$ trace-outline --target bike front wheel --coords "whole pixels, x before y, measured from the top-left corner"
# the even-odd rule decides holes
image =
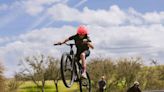
[[[68,54],[63,54],[61,60],[61,64],[59,65],[61,65],[60,69],[61,71],[61,75],[64,85],[68,88],[70,88],[72,85],[74,81],[74,76],[75,78],[73,68],[73,62],[71,56]]]

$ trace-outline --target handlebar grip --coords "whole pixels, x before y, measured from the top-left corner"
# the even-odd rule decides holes
[[[59,45],[61,44],[53,44],[54,46]]]

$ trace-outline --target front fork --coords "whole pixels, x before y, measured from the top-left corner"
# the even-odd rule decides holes
[[[80,78],[81,80],[81,77],[83,70],[82,66],[80,62],[80,60],[78,60],[75,56],[74,63],[74,68],[75,74],[79,80]]]
[[[73,65],[74,63],[73,67],[74,65],[73,71],[74,69],[74,73],[77,79],[80,80],[82,72],[81,70],[82,70],[79,65],[80,64],[77,58],[78,57],[74,57]]]

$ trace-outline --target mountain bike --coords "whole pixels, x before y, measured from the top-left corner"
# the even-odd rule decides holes
[[[73,48],[73,46],[76,44],[69,44],[65,43],[66,45],[70,47],[70,51],[68,52],[63,53],[61,59],[60,68],[62,80],[64,84],[67,88],[70,88],[75,81],[78,81],[79,83],[80,88],[80,92],[91,92],[91,82],[88,72],[86,72],[87,76],[87,78],[83,78],[81,77],[82,71],[82,69],[83,71],[82,66],[80,62],[75,55]],[[62,45],[60,44],[54,44],[55,46],[58,45]]]

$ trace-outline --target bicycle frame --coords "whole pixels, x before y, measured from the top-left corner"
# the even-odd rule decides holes
[[[73,69],[73,70],[78,78],[80,77],[79,72],[81,75],[82,69],[81,71],[82,67],[82,66],[79,61],[75,56],[75,54],[73,48],[73,46],[76,44],[70,44],[64,43],[68,46],[70,46],[70,50],[69,53],[71,57],[73,66],[74,66]],[[54,44],[57,45],[59,44]],[[77,65],[79,66],[76,66]],[[79,70],[79,71],[78,72],[78,70]]]
[[[68,46],[70,46],[70,51],[67,53],[62,54],[61,63],[61,68],[60,66],[61,72],[61,74],[63,82],[67,88],[70,88],[74,82],[76,78],[78,80],[80,87],[80,92],[84,92],[83,90],[83,86],[85,86],[89,92],[91,92],[91,84],[89,76],[89,75],[86,71],[87,75],[87,82],[88,84],[83,85],[83,79],[81,78],[82,70],[82,65],[79,61],[79,58],[76,58],[73,48],[73,46],[76,44],[70,44],[64,43]],[[64,73],[68,70],[67,69],[71,71],[70,74],[71,72],[71,78],[69,79],[71,79],[68,83],[67,81]],[[67,63],[69,60],[70,62],[70,64],[72,68],[70,69],[71,68],[67,68]],[[53,44],[56,45],[62,45],[60,44]],[[63,58],[66,57],[66,60]],[[68,61],[67,60],[68,58]]]
[[[69,54],[71,55],[72,61],[74,67],[73,68],[73,72],[75,72],[75,73],[78,78],[79,80],[80,78],[79,72],[81,75],[82,69],[81,71],[82,67],[82,66],[79,61],[75,56],[73,49],[73,45],[76,45],[74,44],[67,44],[66,42],[66,45],[70,46],[70,50]]]

